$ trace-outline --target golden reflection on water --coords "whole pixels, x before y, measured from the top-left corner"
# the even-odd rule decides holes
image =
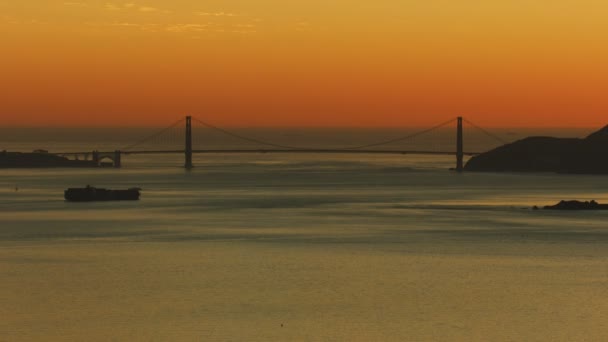
[[[329,156],[280,157],[251,155],[227,162],[220,156],[197,160],[198,168],[188,173],[169,165],[174,159],[150,166],[147,162],[120,170],[3,170],[0,187],[0,341],[98,341],[119,340],[166,341],[421,341],[607,340],[608,289],[606,213],[560,213],[529,210],[532,205],[552,204],[561,199],[605,200],[606,177],[569,177],[564,175],[456,174],[445,171],[453,159],[424,159]],[[142,186],[142,200],[135,203],[68,203],[63,200],[63,189],[88,184],[118,188]]]
[[[0,303],[0,329],[3,341],[53,340],[96,341],[116,340],[175,341],[211,340],[256,341],[302,341],[306,340],[369,341],[442,340],[446,341],[491,340],[603,340],[608,339],[606,286],[608,279],[605,269],[608,253],[603,251],[590,260],[588,248],[574,244],[551,246],[534,243],[510,244],[443,244],[420,243],[411,246],[383,247],[330,244],[320,245],[235,242],[175,243],[62,243],[0,248]]]

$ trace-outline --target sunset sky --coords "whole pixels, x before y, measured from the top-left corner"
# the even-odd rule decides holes
[[[435,124],[459,115],[485,126],[602,126],[608,123],[608,3],[604,0],[305,0],[174,0],[170,1],[0,0],[0,126],[164,126],[189,113],[221,126],[421,126]]]

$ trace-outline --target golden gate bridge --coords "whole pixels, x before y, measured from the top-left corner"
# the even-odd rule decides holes
[[[457,117],[428,128],[394,138],[377,142],[336,148],[318,148],[295,146],[273,142],[247,136],[216,126],[192,116],[187,116],[170,125],[134,143],[112,151],[64,152],[53,153],[59,156],[90,159],[100,167],[104,160],[109,160],[115,168],[122,168],[122,157],[128,155],[175,154],[184,154],[184,167],[191,170],[194,166],[193,161],[193,154],[209,154],[216,153],[221,154],[263,153],[338,154],[375,154],[428,155],[454,155],[456,159],[455,170],[461,172],[464,167],[464,156],[480,155],[481,151],[475,151],[465,150],[464,137],[464,122],[472,127],[500,143],[505,144],[505,140],[483,128],[462,117]],[[380,147],[395,143],[407,141],[445,128],[455,123],[456,133],[455,150],[395,149],[377,149]],[[264,146],[264,148],[247,148],[203,149],[193,148],[193,123],[200,126],[248,143]],[[145,144],[157,140],[166,135],[175,136],[175,129],[183,130],[183,148],[175,149],[138,149]]]

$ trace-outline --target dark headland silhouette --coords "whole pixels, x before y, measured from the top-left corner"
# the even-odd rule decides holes
[[[594,200],[588,201],[581,201],[573,200],[567,201],[563,200],[558,203],[554,205],[544,206],[543,209],[548,210],[608,210],[608,204],[600,204]],[[535,206],[534,209],[538,210],[539,208]]]
[[[67,158],[45,152],[38,152],[28,153],[14,152],[0,151],[0,168],[41,168],[64,167],[99,167],[96,162],[88,160],[71,160]]]
[[[529,137],[497,148],[488,152],[472,157],[465,166],[465,170],[469,171],[490,172],[552,172],[576,174],[608,174],[608,160],[605,156],[608,146],[608,126],[607,126],[583,139],[575,138]]]

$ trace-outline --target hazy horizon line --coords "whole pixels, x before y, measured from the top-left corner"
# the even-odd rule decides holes
[[[216,125],[222,128],[237,129],[398,129],[421,128],[428,128],[434,126],[431,124],[427,125],[394,126],[344,125],[339,126],[329,125],[278,125],[274,126],[268,125],[253,125],[249,126],[231,125]],[[154,125],[142,125],[138,126],[128,125],[48,125],[43,126],[39,125],[34,126],[26,125],[10,125],[4,126],[0,125],[0,129],[164,129],[168,126]],[[608,125],[608,124],[602,126],[580,125],[582,126],[547,125],[483,125],[482,128],[497,129],[593,129],[598,130]],[[203,127],[193,126],[193,129],[208,129],[207,127]],[[451,126],[441,127],[448,130]],[[465,123],[465,130],[467,126]]]

